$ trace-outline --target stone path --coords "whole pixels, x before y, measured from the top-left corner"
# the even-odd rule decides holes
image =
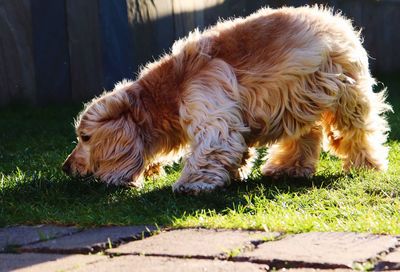
[[[310,271],[314,270],[337,271],[349,271],[355,268],[363,270],[372,269],[377,271],[400,270],[400,239],[394,236],[353,233],[308,233],[293,235],[255,231],[233,230],[182,229],[176,230],[159,230],[152,226],[106,227],[91,229],[80,229],[72,227],[44,226],[18,226],[0,229],[0,271],[118,271],[164,271],[168,272],[191,271],[261,271],[285,269],[291,271]]]

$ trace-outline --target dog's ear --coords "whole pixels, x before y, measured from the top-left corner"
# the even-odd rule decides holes
[[[139,84],[138,82],[122,81],[115,86],[114,90],[110,93],[110,97],[106,96],[104,102],[107,109],[107,115],[110,119],[117,118],[125,114],[129,114],[134,122],[139,126],[143,125],[145,123],[150,120],[149,115],[145,106],[145,102],[146,96],[144,92],[144,87]]]
[[[102,98],[99,102],[99,107],[103,114],[102,113],[102,118],[107,119],[114,119],[118,118],[125,113],[129,111],[130,106],[130,102],[128,96],[127,96],[125,91],[116,91],[118,92],[113,91]]]
[[[118,118],[110,120],[101,126],[92,142],[91,154],[90,158],[94,173],[98,176],[114,184],[131,182],[135,182],[143,175],[144,169],[144,164],[145,156],[142,135],[137,125],[132,119],[130,115],[123,115]]]
[[[86,106],[86,110],[81,114],[82,120],[89,121],[97,123],[119,118],[123,115],[130,113],[135,116],[138,116],[138,119],[141,119],[137,111],[140,109],[139,94],[142,88],[137,82],[123,81],[118,83],[112,91],[104,93],[102,96],[93,100]]]
[[[101,123],[114,119],[118,119],[122,115],[129,110],[129,101],[128,97],[125,92],[121,91],[117,92],[111,91],[113,92],[104,93],[101,97],[93,99],[92,101],[85,105],[85,108],[76,122],[76,127],[95,128]]]
[[[98,110],[102,112],[103,118],[108,119],[113,119],[118,118],[122,115],[130,111],[132,104],[131,95],[129,94],[133,89],[137,88],[135,82],[126,81],[122,81],[115,86],[113,91],[105,94],[99,99],[98,104]]]

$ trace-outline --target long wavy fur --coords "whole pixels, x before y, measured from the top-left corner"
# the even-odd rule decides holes
[[[194,193],[209,191],[227,184],[233,179],[246,178],[252,163],[253,147],[270,146],[267,160],[261,171],[266,175],[310,176],[314,173],[322,142],[329,151],[343,159],[345,169],[358,168],[386,169],[388,149],[384,146],[389,128],[387,122],[382,114],[392,108],[385,102],[384,92],[374,93],[372,88],[375,83],[368,68],[368,56],[360,40],[360,32],[355,30],[350,21],[326,8],[314,7],[262,9],[246,18],[223,21],[202,32],[196,30],[187,37],[174,43],[171,53],[144,67],[135,81],[125,81],[117,85],[114,89],[89,103],[77,119],[76,126],[79,143],[64,165],[69,173],[80,175],[92,173],[110,184],[140,184],[146,174],[158,172],[164,163],[172,158],[185,154],[185,164],[180,178],[173,186],[174,191]]]

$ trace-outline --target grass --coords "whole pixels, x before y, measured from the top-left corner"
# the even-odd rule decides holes
[[[351,231],[396,234],[400,234],[400,164],[400,116],[395,114],[389,116],[392,129],[389,144],[391,148],[389,170],[385,174],[366,171],[343,174],[339,160],[325,153],[321,157],[316,176],[309,180],[293,180],[287,179],[273,180],[262,177],[256,168],[250,181],[241,183],[234,183],[225,190],[196,197],[176,195],[171,192],[171,185],[179,175],[179,166],[168,168],[166,177],[155,180],[148,180],[142,190],[108,187],[92,180],[84,182],[67,177],[60,170],[61,163],[74,146],[73,118],[80,109],[79,105],[53,108],[41,108],[9,107],[0,111],[0,225],[52,223],[57,224],[86,226],[109,225],[150,224],[173,227],[191,227],[195,226],[229,228],[260,229],[297,233],[311,231]],[[382,79],[394,94],[400,86],[400,80],[391,77]],[[392,96],[390,99],[396,111],[400,110],[400,98]]]

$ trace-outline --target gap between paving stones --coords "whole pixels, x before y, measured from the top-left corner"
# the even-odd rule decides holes
[[[76,234],[84,230],[83,228],[73,227],[69,226],[47,225],[40,225],[32,226],[19,225],[2,228],[0,228],[0,253],[15,253],[19,247],[31,245]],[[12,232],[10,235],[10,231]]]
[[[390,256],[393,254],[397,255],[397,259],[400,259],[400,253],[399,248],[400,250],[400,236],[396,236],[398,243],[394,248],[389,248],[388,252],[383,252],[379,254],[376,259],[372,261],[374,265],[373,271],[395,271],[400,270],[400,262],[396,262],[391,259]],[[389,260],[387,260],[387,259],[389,256]]]
[[[314,262],[307,262],[288,260],[273,260],[267,261],[255,260],[248,257],[239,257],[229,261],[240,262],[247,262],[257,264],[267,265],[271,269],[289,269],[293,268],[300,269],[352,269],[345,265],[335,264],[318,263]]]
[[[104,252],[110,256],[125,256],[129,255],[140,256],[148,256],[174,258],[182,258],[213,259],[226,260],[243,253],[254,250],[258,245],[271,240],[275,241],[284,236],[280,233],[276,232],[270,232],[243,230],[221,229],[187,228],[173,229],[167,231],[163,231],[158,234],[146,239],[122,245],[118,248],[108,249]]]
[[[141,240],[152,235],[159,230],[152,226],[133,226],[131,227],[104,227],[100,228],[86,229],[74,234],[57,238],[43,242],[43,241],[27,245],[24,245],[16,249],[16,252],[21,253],[36,253],[59,254],[96,254],[104,251],[110,248],[115,248],[121,244],[138,240]],[[71,240],[80,238],[82,239],[68,245]]]
[[[268,260],[264,260],[250,257],[242,256],[234,257],[232,261],[236,261],[249,262],[257,264],[263,264],[275,269],[287,269],[296,268],[303,269],[301,268],[310,269],[328,269],[365,270],[368,266],[368,270],[373,268],[373,271],[389,271],[400,270],[400,261],[398,262],[384,261],[384,258],[392,253],[398,253],[398,259],[400,259],[400,251],[397,250],[400,249],[400,236],[393,236],[397,241],[393,246],[381,251],[376,253],[374,256],[363,261],[353,261],[351,265],[339,264],[334,264],[315,262],[301,261],[278,259]],[[283,239],[291,234],[287,234],[280,237],[279,241]]]
[[[204,260],[217,260],[235,262],[261,264],[275,269],[290,268],[302,268],[325,269],[349,269],[350,267],[346,265],[321,263],[315,262],[308,262],[300,261],[275,259],[271,260],[260,260],[249,257],[239,256],[229,256],[230,253],[223,253],[217,256],[191,255],[164,254],[150,253],[143,254],[139,253],[109,253],[107,248],[103,246],[92,246],[94,251],[82,253],[85,254],[101,253],[108,256],[108,257],[117,259],[118,257],[127,256],[160,257],[159,258],[185,259]],[[160,234],[157,232],[147,232],[141,235],[137,235],[132,239],[128,239],[122,238],[112,243],[112,248],[118,247],[118,246],[127,242],[142,240],[154,235]],[[265,241],[263,240],[252,240],[250,243],[240,248],[237,254],[256,250],[259,245],[270,242],[270,240]],[[55,252],[51,250],[49,252],[45,249],[38,248],[38,253],[47,253],[82,254],[81,250],[58,250]],[[374,264],[378,264],[379,256],[388,252],[389,251],[378,252],[377,257],[369,259],[364,262],[354,262],[353,266],[358,263],[362,266],[365,263],[370,262]],[[271,241],[278,241],[288,236],[287,234],[280,234]],[[162,231],[163,232],[176,231],[176,229],[170,229]],[[390,248],[389,252],[394,251],[396,248]],[[194,228],[185,228],[190,229]]]
[[[265,240],[255,239],[243,244],[238,248],[238,252],[232,253],[232,249],[226,253],[222,253],[217,256],[205,256],[200,254],[198,255],[185,256],[170,254],[146,254],[144,255],[139,253],[129,254],[123,254],[110,253],[106,251],[107,249],[106,244],[92,244],[86,248],[82,248],[82,247],[66,249],[42,246],[36,246],[42,242],[33,244],[33,248],[30,244],[28,247],[23,246],[17,252],[24,253],[70,254],[94,254],[99,252],[112,258],[117,258],[124,255],[141,256],[182,259],[205,260],[227,260],[234,261],[230,255],[233,254],[237,254],[253,250],[260,244],[266,242]],[[153,235],[161,234],[159,230],[151,232],[145,232],[138,235],[127,238],[119,238],[110,243],[113,248],[118,246],[127,242],[132,242],[145,239]],[[270,239],[277,240],[285,236],[277,232],[275,236],[267,238]],[[164,229],[162,233],[173,231],[178,231],[175,229]],[[199,228],[194,229],[192,228],[188,228],[185,230],[199,230]],[[86,231],[84,229],[80,234]],[[267,239],[266,235],[263,239]],[[231,230],[224,230],[227,231],[233,231]],[[219,231],[224,231],[222,230],[216,230]],[[69,236],[73,237],[74,235]]]
[[[234,263],[248,263],[266,265],[268,270],[271,269],[296,268],[328,269],[349,269],[349,267],[345,265],[330,264],[322,263],[307,262],[287,260],[275,260],[261,261],[250,257],[238,256],[232,256],[232,257],[227,254],[222,254],[218,256],[190,255],[166,254],[148,253],[142,254],[137,252],[129,253],[112,253],[105,251],[103,253],[107,255],[112,258],[116,258],[126,256],[137,256],[162,258],[183,259],[208,260],[212,261],[215,260],[224,261],[228,261]],[[288,234],[281,233],[272,240],[256,240],[250,241],[251,246],[246,245],[240,249],[240,254],[245,252],[252,251],[256,250],[259,245],[273,241],[278,241],[288,236]],[[166,231],[173,231],[177,229],[171,229]],[[194,229],[192,228],[181,228],[184,229]]]
[[[218,256],[191,255],[174,254],[156,253],[141,253],[137,252],[129,253],[117,253],[109,252],[105,248],[102,253],[110,257],[129,256],[140,256],[159,257],[174,258],[185,259],[189,258],[207,260],[214,260],[216,259],[225,261],[225,260],[229,261],[240,262],[245,262],[250,258],[244,257],[240,258],[240,257],[236,258],[235,256],[229,256],[232,251],[226,253],[222,253]],[[247,244],[246,244],[233,254],[239,254],[250,251],[254,251],[259,245],[270,241],[268,240],[252,240]],[[197,230],[201,228],[181,228],[179,229],[166,229],[161,232],[166,232],[180,230]],[[276,241],[286,238],[287,234],[280,233],[272,239]],[[146,237],[146,238],[154,235],[152,234]],[[223,228],[218,230],[224,230]],[[230,229],[224,229],[227,230],[232,230]],[[158,235],[158,233],[153,234]]]
[[[303,261],[278,259],[266,260],[261,260],[250,257],[235,255],[256,250],[261,245],[273,241],[278,241],[283,239],[289,235],[280,233],[271,240],[253,240],[241,247],[238,252],[230,252],[216,256],[193,255],[189,256],[173,254],[166,254],[148,253],[144,254],[136,253],[113,253],[107,252],[107,246],[101,245],[91,245],[91,248],[95,251],[89,251],[82,252],[85,254],[101,253],[116,260],[121,256],[133,256],[154,257],[178,259],[209,260],[220,260],[233,262],[250,263],[266,265],[271,268],[279,269],[284,268],[302,268],[325,269],[347,269],[352,268],[347,265],[323,263]],[[398,242],[394,247],[382,251],[378,253],[373,257],[361,262],[353,262],[353,267],[359,263],[361,267],[366,263],[370,262],[374,268],[389,268],[398,267],[398,263],[393,263],[380,261],[383,257],[396,250],[400,245],[400,241],[399,237],[395,237]],[[151,236],[159,234],[160,230],[150,232],[146,232],[140,235],[136,235],[128,238],[120,238],[117,240],[111,242],[112,248],[116,247],[127,242],[138,241],[145,239]],[[82,251],[74,249],[70,250],[59,250],[55,251],[40,247],[27,250],[23,250],[18,252],[48,253],[81,254]],[[80,230],[77,233],[64,235],[56,239],[73,236],[86,230]],[[176,231],[176,229],[164,229],[161,233],[172,231]],[[40,241],[27,244],[32,245],[40,243],[43,241]],[[190,230],[194,228],[186,228]],[[235,254],[234,257],[230,254]]]
[[[231,251],[222,253],[217,256],[207,256],[199,254],[199,255],[194,254],[190,255],[175,254],[155,253],[141,253],[137,252],[129,253],[120,253],[108,252],[109,248],[105,248],[100,252],[112,258],[116,258],[122,256],[143,256],[168,258],[187,259],[212,260],[231,261],[235,261],[232,256],[228,256],[232,253],[235,254]],[[198,228],[184,228],[176,229],[168,228],[161,231],[157,231],[149,234],[144,237],[133,240],[127,241],[123,241],[116,246],[111,247],[114,249],[127,242],[132,242],[146,239],[146,238],[168,232],[180,230],[197,230],[201,229],[206,230],[210,229]],[[268,241],[261,240],[259,239],[255,239],[244,245],[240,248],[236,254],[255,250],[257,246]],[[280,240],[286,236],[286,234],[279,233],[277,236],[273,237],[274,241]],[[224,230],[231,231],[231,229],[217,229],[220,230]]]
[[[220,256],[216,257],[199,255],[187,256],[180,255],[160,254],[155,254],[153,253],[147,254],[132,253],[112,254],[104,253],[111,258],[117,258],[127,256],[136,256],[149,257],[162,258],[181,259],[208,260],[212,261],[216,260],[221,261],[228,261],[234,263],[249,263],[256,264],[265,265],[269,267],[268,269],[299,268],[327,269],[351,269],[345,265],[338,265],[317,263],[296,261],[288,260],[289,261],[281,260],[276,260],[266,261],[254,260],[248,257],[232,257]]]
[[[287,260],[279,260],[263,261],[242,256],[235,256],[231,257],[224,254],[216,257],[215,256],[193,255],[190,256],[173,254],[162,254],[148,253],[144,254],[138,253],[111,253],[104,251],[103,253],[111,258],[116,258],[126,256],[137,256],[162,258],[183,259],[208,260],[228,261],[234,263],[247,263],[258,264],[267,266],[266,270],[275,269],[288,269],[292,268],[305,269],[351,269],[345,265],[338,265],[322,263],[306,262]],[[273,241],[278,241],[283,239],[289,235],[281,233],[277,236],[273,238],[275,239],[270,241],[258,240],[250,241],[252,247],[245,246],[241,248],[240,253],[256,250],[259,245]],[[173,231],[177,229],[171,229],[167,231]],[[184,229],[194,229],[192,228],[181,228]]]
[[[111,255],[106,253],[106,250],[110,248],[115,248],[122,244],[138,240],[154,235],[147,232],[146,233],[131,237],[127,238],[121,238],[117,240],[113,241],[109,240],[107,242],[98,244],[90,245],[90,247],[81,248],[65,249],[54,249],[43,247],[34,248],[16,247],[13,252],[20,253],[35,253],[58,254],[69,254],[67,255],[76,254],[89,255],[102,253],[105,255],[112,257]],[[35,245],[41,242],[37,242],[27,245]]]
[[[264,265],[268,265],[268,269],[289,269],[293,268],[300,269],[319,269],[326,270],[330,269],[361,270],[369,263],[372,265],[373,271],[395,271],[400,270],[400,262],[385,261],[384,258],[392,253],[396,252],[400,257],[400,251],[395,251],[400,249],[400,236],[395,236],[397,243],[395,246],[379,252],[373,257],[361,262],[354,261],[351,268],[347,265],[335,264],[322,263],[314,262],[308,262],[289,260],[281,260],[277,259],[271,260],[264,260],[254,259],[250,257],[238,256],[226,259],[227,261],[238,262],[245,262]],[[291,234],[283,234],[279,236],[273,241],[281,240]],[[252,251],[254,251],[260,245],[271,241],[262,241],[261,243],[257,243]],[[358,269],[355,268],[358,266]]]
[[[393,247],[386,250],[378,253],[375,257],[371,258],[370,258],[365,262],[356,262],[352,265],[356,265],[359,264],[362,266],[369,262],[373,265],[373,271],[378,271],[389,270],[393,271],[395,270],[399,270],[400,266],[400,263],[388,262],[383,261],[384,258],[394,252],[398,249],[400,249],[400,236],[394,236],[397,240],[397,244]],[[385,269],[382,268],[387,268]]]

